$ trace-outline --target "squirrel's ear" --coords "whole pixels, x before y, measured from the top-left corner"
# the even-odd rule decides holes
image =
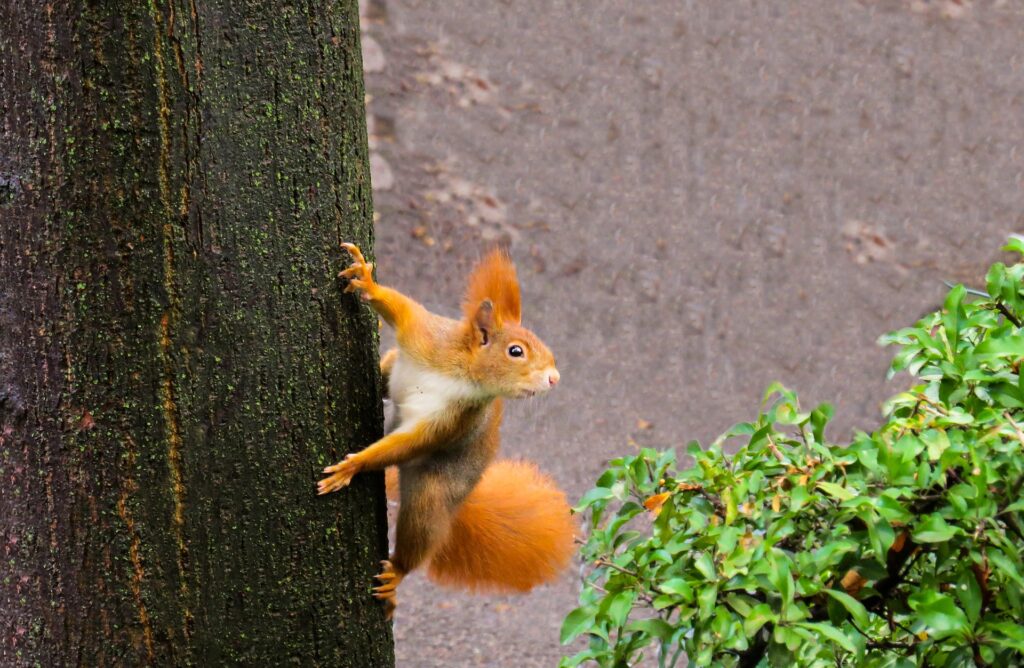
[[[489,300],[485,300],[480,303],[475,312],[473,320],[477,330],[479,332],[481,345],[486,346],[490,340],[490,334],[494,327],[494,311],[492,302]]]

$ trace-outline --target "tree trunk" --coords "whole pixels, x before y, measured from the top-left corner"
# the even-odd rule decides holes
[[[387,547],[382,476],[360,475],[346,492],[317,498],[314,487],[322,467],[378,438],[382,427],[375,319],[348,294],[335,274],[346,263],[339,241],[371,245],[371,204],[356,0],[260,3],[225,0],[142,0],[126,2],[6,0],[0,4],[0,491],[0,666],[128,665],[391,666],[391,632],[368,588]]]

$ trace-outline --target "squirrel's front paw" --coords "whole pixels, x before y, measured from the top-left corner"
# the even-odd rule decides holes
[[[353,477],[360,471],[360,466],[357,462],[354,455],[350,454],[342,461],[337,464],[327,467],[322,471],[326,473],[334,474],[319,481],[318,486],[318,496],[342,489],[348,485]]]
[[[350,243],[342,243],[341,245],[350,255],[354,261],[348,268],[338,273],[340,277],[349,279],[349,283],[344,290],[347,294],[358,290],[362,290],[364,299],[370,300],[370,292],[376,285],[372,276],[373,264],[366,261],[358,247]]]

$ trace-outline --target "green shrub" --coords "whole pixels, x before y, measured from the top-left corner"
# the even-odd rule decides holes
[[[576,508],[589,514],[589,536],[582,552],[588,566],[578,608],[568,615],[561,630],[563,643],[585,635],[588,648],[561,663],[568,668],[591,660],[602,666],[628,666],[646,658],[671,667],[684,655],[692,666],[1024,666],[1024,577],[1021,485],[1024,480],[1024,387],[1024,333],[1018,328],[1024,315],[1024,264],[995,264],[987,275],[987,294],[952,287],[942,310],[880,340],[899,347],[889,374],[906,371],[920,383],[886,402],[884,423],[873,433],[856,432],[850,443],[830,443],[824,434],[833,409],[827,405],[802,411],[795,394],[778,385],[769,388],[757,419],[734,426],[706,449],[694,442],[686,448],[695,463],[678,469],[674,451],[642,450],[638,455],[615,459]],[[1013,238],[1006,249],[1024,254],[1024,242]]]

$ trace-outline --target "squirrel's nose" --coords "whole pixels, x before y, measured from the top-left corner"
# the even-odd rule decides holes
[[[560,374],[557,370],[553,370],[549,372],[548,379],[549,387],[555,386],[558,382],[560,378]]]

